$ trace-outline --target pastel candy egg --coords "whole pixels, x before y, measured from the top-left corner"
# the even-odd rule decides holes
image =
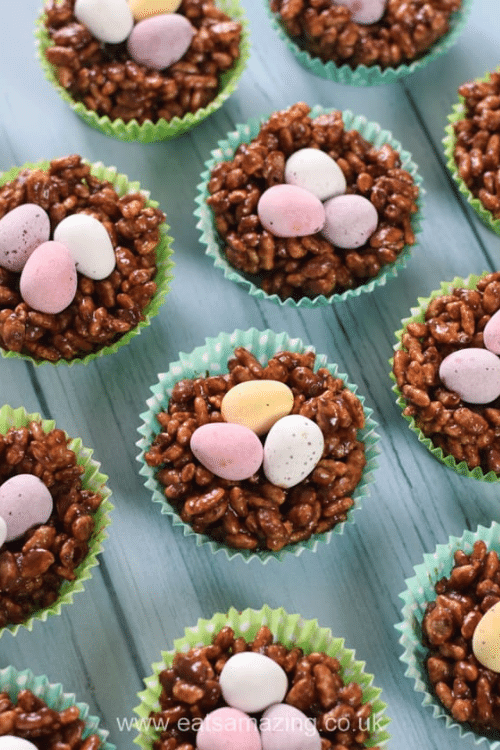
[[[484,344],[487,349],[495,354],[500,355],[500,310],[498,310],[490,319],[486,325],[483,332],[483,338]]]
[[[359,195],[348,194],[334,197],[330,199],[324,204],[326,219],[322,232],[325,237],[334,245],[343,249],[353,249],[364,245],[376,228],[378,223],[378,214],[373,204],[367,199]]]
[[[135,19],[140,20],[154,15],[170,13],[177,11],[181,4],[182,0],[129,0],[129,6]]]
[[[113,246],[109,235],[105,227],[99,220],[87,214],[78,213],[66,217],[57,225],[54,231],[54,241],[59,242],[67,247],[74,261],[77,271],[89,278],[100,281],[110,275],[114,268],[116,261]]]
[[[45,313],[57,314],[66,308],[74,298],[77,286],[77,274],[74,261],[68,249],[60,243],[52,241],[48,241],[39,246],[30,256],[23,269],[20,280],[20,290],[23,300],[35,310]]]
[[[13,736],[9,735],[2,735],[0,738],[0,750],[37,750],[37,747],[32,743],[26,739]]]
[[[31,254],[39,245],[50,239],[50,219],[44,209],[37,205],[28,203],[18,206],[6,214],[0,221],[0,266],[11,271],[20,272]]]
[[[127,45],[129,53],[136,62],[154,69],[159,70],[166,68],[181,59],[190,46],[195,30],[186,17],[179,14],[170,13],[150,17],[138,22],[130,34]]]
[[[196,750],[261,750],[261,741],[258,729],[254,720],[246,714],[234,708],[222,707],[211,712],[203,719],[196,736]]]
[[[353,21],[360,24],[371,24],[375,23],[381,19],[385,11],[386,5],[386,0],[334,0],[335,4],[341,5],[347,7],[351,12]]]
[[[257,206],[257,212],[262,226],[269,232],[278,237],[294,237],[314,234],[322,229],[325,221],[325,211],[320,200],[309,191],[294,185],[279,184],[271,187],[262,193]]]
[[[260,712],[272,704],[282,702],[288,688],[288,681],[286,673],[274,660],[264,654],[253,652],[241,652],[229,658],[225,664],[220,674],[220,687],[225,701],[232,707],[248,713]]]
[[[6,540],[7,536],[7,526],[5,520],[0,515],[0,549]]]
[[[281,703],[270,706],[264,713],[259,724],[261,734],[262,750],[303,750],[321,750],[321,738],[316,728],[314,720],[306,716],[303,712],[291,705]]]
[[[266,433],[278,419],[289,414],[293,406],[294,397],[290,388],[285,384],[279,381],[269,380],[251,380],[239,383],[226,393],[221,404],[221,413],[226,422],[236,423],[246,426],[258,435]]]
[[[483,349],[471,347],[453,352],[442,360],[439,370],[439,376],[441,380],[448,389],[458,394],[462,400],[474,404],[486,404],[496,399],[500,394],[500,360],[493,352]]]
[[[289,415],[276,422],[268,433],[264,445],[264,453],[263,470],[268,480],[279,487],[288,488],[295,486],[311,473],[322,457],[324,446],[324,439],[322,431],[315,422],[302,415]]]
[[[43,524],[48,520],[52,512],[53,506],[52,496],[44,483],[36,476],[29,474],[18,474],[5,481],[0,487],[0,515],[4,520],[7,526],[7,534],[6,541],[11,541],[23,535],[28,529],[37,524]]]
[[[309,191],[321,201],[344,193],[346,189],[346,182],[344,174],[335,160],[322,150],[313,148],[303,148],[294,153],[287,159],[285,167],[285,182],[302,188]]]
[[[190,447],[195,457],[210,471],[217,476],[234,481],[246,479],[253,475],[261,466],[263,455],[263,447],[256,434],[248,428],[241,425],[222,422],[205,424],[195,430],[191,436]]]
[[[474,630],[472,641],[472,649],[475,657],[482,665],[495,672],[500,672],[500,602],[498,602],[486,611]]]
[[[86,26],[93,36],[102,42],[114,44],[124,42],[131,32],[134,24],[132,12],[126,0],[76,0],[74,8],[74,14],[78,21]]]

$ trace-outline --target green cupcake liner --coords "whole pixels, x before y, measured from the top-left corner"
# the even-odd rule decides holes
[[[402,64],[395,68],[382,68],[378,65],[369,66],[359,65],[353,69],[348,64],[338,65],[331,61],[325,63],[319,58],[302,49],[290,38],[279,19],[278,15],[272,12],[270,6],[270,0],[264,0],[264,4],[272,24],[280,38],[302,66],[316,76],[345,85],[360,86],[372,86],[391,83],[422,69],[431,62],[445,53],[455,44],[465,25],[472,7],[473,0],[463,0],[462,8],[450,16],[450,30],[433,45],[428,53],[422,57],[407,64]]]
[[[11,700],[15,702],[20,691],[25,689],[29,690],[54,710],[60,711],[76,705],[80,712],[80,717],[85,723],[82,736],[85,740],[89,735],[97,734],[102,742],[100,750],[116,750],[116,746],[107,741],[108,731],[99,727],[100,720],[96,716],[91,716],[88,704],[76,701],[74,693],[64,693],[61,683],[50,683],[45,675],[35,676],[29,668],[19,672],[13,666],[9,666],[0,670],[0,692],[7,692]]]
[[[394,626],[401,634],[399,641],[405,651],[399,658],[407,667],[404,675],[415,681],[415,691],[425,694],[421,705],[432,709],[434,718],[445,719],[447,728],[458,728],[461,737],[473,737],[475,744],[487,741],[492,750],[500,750],[500,741],[494,741],[473,732],[468,724],[461,724],[452,717],[436,697],[432,691],[425,667],[425,660],[428,650],[422,643],[422,623],[427,603],[436,600],[435,584],[444,576],[449,576],[453,566],[453,555],[460,548],[470,555],[475,541],[483,540],[490,550],[496,550],[500,555],[500,525],[493,521],[491,526],[487,528],[479,525],[475,532],[468,530],[460,537],[450,536],[447,543],[438,545],[433,553],[424,553],[424,562],[414,567],[415,575],[405,581],[407,589],[399,595],[403,602],[402,614],[403,620]]]
[[[369,495],[368,485],[373,481],[373,472],[377,465],[376,457],[380,451],[378,447],[379,436],[375,431],[377,425],[371,416],[374,411],[364,405],[364,396],[358,396],[364,408],[365,426],[359,433],[359,439],[365,443],[366,463],[361,480],[353,495],[354,505],[349,511],[347,521],[337,524],[331,531],[314,535],[306,541],[284,547],[278,552],[269,550],[255,551],[234,549],[213,540],[206,535],[197,533],[187,524],[182,521],[177,511],[166,499],[162,487],[155,476],[156,469],[147,465],[144,457],[159,429],[155,416],[167,407],[174,386],[180,379],[197,377],[206,373],[215,374],[227,372],[227,361],[234,353],[235,346],[245,346],[263,365],[277,352],[285,350],[296,352],[315,351],[313,346],[305,346],[299,338],[291,338],[285,333],[277,334],[270,330],[260,331],[253,328],[246,331],[236,330],[232,334],[222,333],[216,338],[207,338],[204,346],[198,347],[188,354],[181,352],[178,361],[172,363],[166,373],[159,374],[158,383],[150,387],[153,394],[147,401],[148,410],[140,415],[143,422],[138,430],[142,437],[136,444],[141,449],[137,459],[141,465],[140,474],[146,478],[145,486],[153,492],[153,501],[161,505],[161,513],[171,516],[173,525],[183,527],[184,536],[195,536],[196,546],[207,545],[213,553],[224,552],[228,560],[239,558],[248,563],[251,559],[257,559],[266,564],[272,559],[282,561],[288,553],[298,557],[305,549],[316,551],[319,543],[329,543],[333,534],[342,534],[346,523],[354,523],[353,513],[361,508],[363,498]],[[355,393],[358,387],[350,384],[346,375],[338,373],[336,364],[327,363],[326,355],[321,354],[316,357],[315,370],[325,366],[334,376],[342,379],[348,389]]]
[[[428,449],[431,454],[446,466],[462,476],[490,483],[500,483],[500,476],[492,471],[485,474],[479,466],[470,470],[465,461],[458,463],[452,455],[445,455],[441,448],[435,446],[430,438],[424,435],[416,423],[414,417],[403,414],[403,418],[409,423],[409,427],[417,436],[419,441]],[[434,291],[426,298],[418,298],[418,306],[411,309],[411,316],[402,320],[403,328],[394,333],[399,342],[393,346],[395,351],[402,349],[402,337],[408,325],[414,322],[424,322],[427,308],[431,301],[436,297],[450,293],[455,288],[475,289],[479,280],[491,272],[486,272],[481,275],[472,274],[465,279],[458,277],[449,282],[442,282],[440,288]],[[392,358],[388,361],[391,365],[390,377],[394,383],[392,389],[397,396],[396,402],[402,411],[408,404],[396,383],[396,379],[392,370],[394,359]]]
[[[27,354],[6,350],[0,347],[0,355],[7,359],[23,359],[31,362],[36,366],[49,364],[52,366],[82,364],[86,365],[97,358],[114,353],[149,326],[153,317],[157,315],[169,290],[170,283],[173,278],[172,270],[175,264],[171,259],[173,238],[168,235],[169,226],[164,222],[160,227],[160,240],[156,249],[157,263],[157,272],[154,280],[157,285],[156,293],[143,311],[143,319],[133,328],[112,344],[103,347],[99,350],[71,360],[61,359],[55,363],[47,360],[38,360]],[[101,162],[91,163],[91,173],[97,178],[111,182],[119,196],[139,192],[146,198],[146,206],[157,208],[159,203],[149,198],[150,192],[142,189],[138,181],[130,181],[126,175],[118,173],[116,167],[106,167]],[[47,159],[36,163],[27,163],[20,167],[13,167],[9,171],[0,173],[0,186],[16,178],[22,170],[37,168],[47,170],[51,164]]]
[[[60,615],[63,606],[71,604],[75,594],[84,591],[84,582],[92,577],[92,568],[98,565],[97,555],[102,551],[104,541],[108,536],[106,529],[111,523],[109,514],[113,507],[109,499],[111,492],[106,483],[109,477],[99,471],[101,464],[92,458],[93,450],[83,446],[81,438],[73,438],[69,444],[69,448],[75,452],[78,464],[85,467],[81,478],[83,487],[98,493],[103,497],[102,502],[93,517],[95,526],[92,536],[89,542],[89,552],[80,565],[75,569],[76,579],[72,581],[63,581],[57,600],[49,607],[36,611],[23,623],[13,624],[0,628],[0,637],[8,630],[14,637],[21,627],[31,631],[36,621],[44,622],[51,616]],[[5,434],[10,427],[20,428],[27,425],[32,421],[40,422],[45,433],[55,428],[55,421],[42,419],[38,413],[27,413],[23,406],[15,409],[8,405],[0,407],[0,434]]]
[[[258,299],[265,299],[284,307],[312,308],[344,301],[372,291],[379,286],[384,286],[388,280],[397,276],[398,272],[406,266],[412,250],[418,243],[411,246],[405,246],[394,263],[385,265],[376,276],[366,283],[355,288],[328,296],[320,295],[313,298],[305,296],[296,301],[291,298],[282,299],[276,294],[269,295],[253,281],[253,277],[244,275],[228,263],[223,250],[223,244],[216,228],[213,212],[206,202],[209,196],[208,187],[211,171],[216,164],[222,161],[231,161],[239,145],[250,141],[258,135],[261,125],[269,119],[269,115],[258,118],[252,118],[245,124],[238,124],[236,131],[228,133],[226,139],[218,142],[218,148],[212,151],[212,157],[205,164],[205,170],[201,175],[202,181],[198,186],[198,194],[195,200],[198,207],[194,212],[201,235],[200,240],[206,247],[205,254],[213,259],[215,267],[222,269],[225,277],[243,287],[252,296]],[[354,115],[349,109],[342,112],[345,130],[355,129],[368,141],[378,148],[387,142],[399,152],[402,165],[413,177],[415,184],[419,186],[418,211],[411,218],[411,224],[415,237],[421,230],[422,206],[422,179],[410,153],[402,148],[400,142],[394,139],[390,131],[384,130],[376,123],[370,122],[362,115]],[[312,108],[309,116],[313,118],[336,111],[335,107],[326,109],[318,105]]]
[[[155,730],[148,719],[150,712],[160,710],[159,699],[161,688],[159,681],[159,674],[162,670],[171,666],[176,652],[186,652],[194,646],[209,645],[216,633],[226,626],[232,627],[237,637],[243,636],[247,641],[253,640],[262,625],[268,626],[276,640],[288,647],[301,647],[306,654],[320,651],[337,658],[341,664],[340,674],[346,683],[353,681],[359,684],[363,691],[363,703],[372,702],[372,712],[369,721],[374,730],[366,747],[384,746],[390,737],[386,729],[391,720],[385,715],[387,706],[380,698],[381,690],[372,685],[373,675],[364,672],[365,662],[357,661],[353,650],[345,648],[344,639],[333,637],[330,629],[319,627],[317,620],[305,620],[298,614],[289,615],[283,608],[271,609],[267,604],[260,610],[246,609],[240,613],[232,607],[227,613],[217,613],[209,620],[199,619],[196,626],[185,629],[184,637],[174,640],[174,650],[161,652],[161,661],[152,665],[153,675],[143,680],[147,688],[138,694],[142,703],[133,710],[140,717],[135,721],[139,735],[133,741],[145,750],[151,750],[153,741],[156,737]]]
[[[454,125],[466,116],[465,102],[464,97],[459,96],[459,102],[454,105],[451,113],[447,118],[449,123],[445,128],[446,135],[442,141],[445,147],[446,164],[454,180],[457,184],[460,192],[465,198],[471,207],[485,224],[494,232],[500,236],[500,219],[494,219],[493,214],[485,208],[479,198],[475,197],[460,176],[454,156],[456,144],[456,139]],[[489,80],[491,73],[487,72],[482,78],[476,79],[479,81],[485,81]]]
[[[194,113],[187,113],[183,118],[175,117],[170,121],[160,118],[156,123],[148,120],[141,124],[135,119],[125,122],[120,118],[112,120],[106,115],[100,116],[94,111],[89,109],[81,102],[75,101],[64,87],[58,82],[57,69],[46,60],[45,51],[52,43],[44,24],[46,16],[43,12],[36,21],[35,34],[38,58],[45,77],[71,109],[89,125],[106,135],[123,141],[147,143],[172,139],[185,133],[197,125],[220,108],[236,89],[240,78],[246,67],[250,54],[250,39],[248,23],[245,12],[238,0],[217,0],[218,7],[233,19],[241,23],[242,31],[240,46],[240,56],[233,67],[220,76],[220,93],[205,107],[201,108]]]

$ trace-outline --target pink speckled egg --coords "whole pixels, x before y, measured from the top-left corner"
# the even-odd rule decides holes
[[[211,423],[203,425],[195,430],[191,437],[190,448],[196,458],[210,471],[217,476],[233,481],[246,479],[253,475],[260,467],[263,457],[263,447],[257,435],[247,427],[240,424],[225,423]]]
[[[486,404],[496,399],[500,394],[500,359],[492,352],[485,349],[471,347],[453,352],[442,360],[439,370],[439,377],[448,389],[458,394],[462,400],[474,404]]]
[[[186,17],[176,13],[168,13],[150,17],[138,22],[134,27],[128,39],[127,46],[130,56],[138,63],[157,70],[161,70],[168,67],[182,58],[190,46],[195,30]]]
[[[243,712],[233,708],[223,707],[211,712],[204,718],[197,733],[196,740],[196,750],[261,750],[262,746],[258,729],[254,720]]]
[[[53,509],[52,497],[46,485],[36,476],[29,474],[18,474],[5,481],[0,487],[0,515],[4,520],[7,526],[7,532],[6,541],[11,541],[23,535],[28,529],[37,524],[44,524],[49,518]]]
[[[367,25],[375,23],[381,19],[385,12],[387,0],[334,0],[335,4],[347,7],[351,12],[353,21],[360,24]]]
[[[500,310],[498,310],[490,319],[486,325],[483,332],[483,341],[487,349],[495,354],[500,355]]]
[[[320,200],[309,191],[295,185],[281,184],[270,187],[262,194],[257,205],[257,212],[262,226],[269,232],[278,237],[294,237],[311,235],[316,233],[322,229],[325,222],[325,210]]]
[[[45,210],[36,204],[27,203],[19,206],[6,214],[0,221],[0,266],[11,271],[20,272],[31,254],[39,245],[49,240],[50,234],[50,219]]]
[[[316,727],[314,720],[292,705],[280,703],[271,706],[265,711],[261,719],[260,727],[262,746],[263,750],[304,750],[321,750],[321,738]]]
[[[20,291],[23,299],[32,309],[45,313],[57,314],[66,308],[74,298],[77,286],[77,274],[74,261],[68,249],[60,243],[52,241],[48,241],[39,246],[30,256],[23,269],[20,280]]]
[[[344,249],[354,249],[365,244],[377,227],[378,221],[378,214],[373,204],[367,199],[359,195],[348,194],[333,197],[324,204],[326,219],[322,234],[335,246]]]

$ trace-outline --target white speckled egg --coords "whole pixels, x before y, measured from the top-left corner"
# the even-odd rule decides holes
[[[5,481],[0,487],[0,515],[4,520],[7,526],[7,534],[6,541],[11,541],[21,536],[35,524],[43,524],[48,520],[52,512],[53,506],[52,496],[46,485],[36,476],[29,474],[18,474]]]
[[[274,660],[264,654],[253,652],[241,652],[230,657],[223,667],[220,676],[220,685],[223,697],[228,705],[248,713],[253,713],[261,711],[273,704],[283,700],[288,688],[288,681],[286,673]]]
[[[500,602],[498,602],[486,611],[473,632],[472,649],[475,657],[482,665],[495,672],[500,672]]]
[[[35,310],[46,313],[57,314],[66,308],[74,298],[77,286],[77,274],[75,264],[69,250],[59,242],[49,241],[39,246],[30,256],[23,269],[20,280],[20,290],[23,300]]]
[[[36,746],[28,740],[10,735],[4,735],[0,737],[0,750],[37,750]]]
[[[136,20],[140,20],[154,15],[170,13],[177,11],[181,4],[182,0],[128,0],[129,5]]]
[[[113,44],[124,42],[131,32],[134,24],[132,12],[126,0],[76,0],[74,8],[74,14],[78,21],[86,26],[93,36],[100,41]]]
[[[288,488],[295,486],[310,474],[321,459],[324,447],[324,436],[317,424],[305,416],[299,415],[289,415],[277,421],[268,433],[264,445],[264,453],[263,470],[268,480],[279,487]]]
[[[287,159],[285,167],[285,182],[302,188],[309,191],[321,201],[344,193],[346,189],[346,182],[344,174],[335,160],[322,150],[313,148],[304,148],[295,152]]]
[[[292,410],[294,398],[291,389],[283,382],[272,380],[252,380],[239,383],[226,393],[221,404],[221,413],[226,422],[236,423],[246,426],[258,435],[266,433],[278,419],[289,414]]]
[[[271,706],[264,712],[259,725],[262,743],[262,750],[303,750],[321,750],[321,738],[316,727],[314,720],[292,705],[280,703]]]
[[[6,540],[7,536],[7,526],[5,520],[0,515],[0,549]]]
[[[217,476],[234,481],[246,479],[253,475],[261,466],[263,454],[262,444],[256,434],[245,426],[223,422],[205,424],[196,429],[191,436],[190,447],[195,457],[210,471]]]
[[[500,310],[498,310],[490,319],[484,328],[483,335],[484,344],[488,350],[500,356]]]
[[[262,193],[257,206],[257,212],[262,226],[269,232],[278,237],[294,237],[314,234],[322,229],[325,222],[325,211],[320,200],[310,192],[294,185],[279,184],[271,187]]]
[[[115,267],[116,259],[110,237],[104,225],[94,217],[83,213],[78,213],[66,217],[57,225],[54,231],[54,241],[59,242],[67,247],[75,263],[77,271],[89,278],[96,280],[102,280],[111,274]]]
[[[27,203],[19,206],[6,214],[0,221],[0,266],[11,271],[20,272],[31,254],[39,245],[50,239],[50,219],[45,210],[36,204]]]
[[[492,352],[485,349],[471,347],[456,351],[444,358],[439,369],[439,377],[448,389],[457,393],[462,400],[474,404],[486,404],[496,399],[500,394],[500,359]]]
[[[385,12],[387,0],[334,0],[334,4],[346,6],[351,12],[353,21],[360,24],[367,25],[375,23],[381,19]]]
[[[150,17],[138,22],[129,37],[127,44],[128,51],[132,58],[138,63],[157,70],[165,69],[182,58],[190,46],[195,30],[187,18],[179,14],[169,13]]]
[[[326,218],[322,233],[334,246],[344,249],[354,249],[365,244],[377,227],[378,221],[378,214],[373,204],[367,199],[362,196],[354,194],[348,194],[333,197],[324,204]]]

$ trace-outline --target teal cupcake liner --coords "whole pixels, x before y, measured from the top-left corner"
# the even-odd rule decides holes
[[[255,283],[254,279],[235,269],[227,260],[223,251],[223,244],[216,228],[213,211],[206,202],[209,196],[208,185],[212,169],[219,162],[232,160],[239,145],[249,142],[258,135],[261,125],[269,119],[269,115],[258,118],[252,118],[245,124],[238,124],[235,131],[228,133],[226,139],[219,141],[216,149],[211,152],[212,156],[205,164],[205,170],[201,175],[202,182],[198,186],[196,201],[197,207],[194,214],[198,221],[196,225],[200,232],[200,240],[206,248],[205,253],[213,260],[215,267],[222,270],[226,278],[244,288],[249,294],[257,299],[268,300],[283,307],[304,308],[320,307],[358,297],[363,293],[372,292],[376,287],[385,285],[389,279],[393,278],[406,266],[412,251],[417,245],[405,246],[394,263],[383,266],[378,274],[366,283],[355,288],[328,296],[320,295],[313,298],[304,296],[297,301],[291,298],[282,299],[276,294],[269,295]],[[411,218],[411,224],[415,237],[421,230],[422,208],[422,179],[410,153],[402,148],[400,142],[394,139],[390,131],[384,130],[376,123],[370,122],[362,115],[355,115],[348,109],[342,112],[345,130],[355,129],[378,149],[387,142],[399,153],[402,167],[410,173],[419,189],[419,196],[417,200],[418,210]],[[335,108],[324,108],[318,105],[312,108],[309,117],[314,118],[320,115],[335,112]]]
[[[75,452],[78,464],[84,467],[84,472],[81,477],[83,487],[101,495],[102,501],[99,507],[93,516],[95,527],[89,543],[89,550],[85,558],[75,570],[76,579],[72,581],[64,581],[61,586],[57,600],[49,607],[33,612],[28,619],[21,623],[8,625],[0,629],[0,638],[7,630],[14,636],[18,634],[20,628],[24,628],[31,632],[36,621],[46,622],[49,617],[59,615],[63,606],[71,604],[75,594],[84,591],[84,582],[92,577],[92,568],[98,565],[97,555],[102,551],[104,540],[108,537],[107,528],[111,522],[109,514],[113,507],[109,499],[111,492],[107,485],[108,477],[100,471],[100,463],[92,458],[93,450],[84,447],[80,438],[74,438],[69,441],[69,448]],[[54,420],[45,420],[37,413],[27,413],[23,406],[15,409],[8,405],[0,407],[0,434],[5,434],[10,427],[18,428],[26,426],[32,421],[40,422],[45,433],[50,432],[56,425]]]
[[[188,651],[194,646],[210,645],[215,634],[228,625],[234,630],[236,637],[242,636],[247,642],[254,639],[261,626],[268,626],[276,640],[288,647],[300,647],[307,654],[314,652],[323,652],[338,659],[341,664],[340,674],[345,682],[356,682],[361,686],[363,693],[363,703],[372,702],[372,708],[369,723],[374,729],[366,747],[383,747],[391,737],[385,729],[391,720],[385,714],[387,706],[380,698],[381,690],[373,685],[373,675],[364,672],[365,662],[357,661],[353,650],[345,648],[344,639],[333,637],[331,630],[319,626],[317,620],[305,620],[297,614],[290,615],[283,608],[271,609],[267,604],[260,610],[246,609],[240,613],[232,607],[228,613],[217,613],[209,620],[199,619],[196,625],[185,629],[184,637],[174,640],[173,651],[161,651],[161,661],[152,665],[153,674],[143,680],[147,688],[138,694],[141,703],[134,710],[139,717],[136,721],[136,727],[139,734],[133,741],[144,750],[151,750],[157,735],[149,717],[150,711],[160,711],[159,698],[162,689],[159,680],[159,673],[172,665],[175,653]]]
[[[490,550],[494,550],[500,554],[500,525],[493,521],[491,526],[487,528],[479,525],[475,532],[468,530],[460,537],[450,536],[447,543],[438,545],[433,553],[424,554],[424,562],[414,567],[415,575],[405,581],[407,589],[399,595],[403,602],[402,619],[395,627],[401,634],[399,641],[404,650],[398,659],[406,665],[405,675],[414,681],[414,691],[424,694],[421,705],[432,710],[434,717],[445,721],[447,728],[457,729],[461,738],[471,737],[476,745],[487,741],[491,750],[500,750],[500,741],[490,739],[471,730],[469,725],[457,722],[439,701],[431,690],[425,667],[425,659],[429,650],[422,644],[422,623],[427,603],[436,600],[435,584],[444,576],[449,576],[453,566],[453,555],[460,548],[470,555],[475,541],[483,540]]]
[[[467,202],[485,224],[494,232],[500,236],[500,218],[495,219],[491,211],[485,208],[481,200],[474,195],[460,176],[454,155],[456,144],[456,138],[454,125],[466,117],[465,101],[464,97],[459,96],[459,102],[454,105],[451,113],[447,118],[449,123],[445,128],[446,135],[442,141],[445,147],[446,165],[458,187],[459,191],[465,198]],[[485,81],[489,80],[491,73],[487,72],[482,78],[476,79],[479,81]]]
[[[217,96],[206,106],[193,113],[188,113],[181,118],[176,116],[169,121],[161,118],[156,122],[148,120],[141,124],[135,119],[125,122],[120,118],[112,120],[106,115],[101,116],[86,107],[83,102],[76,101],[59,82],[57,76],[57,68],[47,61],[45,52],[52,44],[44,24],[46,16],[43,11],[37,20],[35,32],[37,55],[45,77],[71,109],[89,125],[104,134],[126,142],[152,143],[162,140],[169,140],[186,133],[220,108],[229,97],[236,91],[239,80],[245,69],[250,55],[250,38],[247,18],[239,0],[217,0],[218,7],[243,26],[240,44],[240,55],[234,66],[220,76],[220,90]]]
[[[446,466],[462,476],[490,483],[500,483],[500,476],[492,471],[485,474],[479,466],[471,470],[465,461],[459,462],[451,455],[446,455],[440,447],[435,446],[431,439],[424,434],[417,425],[414,418],[403,413],[403,417],[409,424],[410,429],[416,434],[418,439],[429,451],[433,456]],[[416,322],[425,322],[425,313],[431,301],[436,297],[448,294],[455,288],[463,288],[472,289],[476,288],[478,281],[491,272],[486,272],[481,275],[471,275],[465,279],[458,277],[449,282],[442,282],[440,288],[434,291],[427,297],[418,299],[418,306],[411,309],[411,316],[401,321],[403,328],[395,333],[398,343],[393,346],[395,351],[403,349],[402,337],[409,323]],[[390,377],[394,383],[392,390],[397,396],[396,402],[403,412],[408,403],[397,385],[392,368],[395,360],[391,358],[389,362],[391,366]]]
[[[49,364],[53,366],[82,364],[86,365],[97,358],[114,353],[123,346],[127,344],[145,328],[149,326],[153,317],[158,314],[168,292],[173,276],[172,271],[174,264],[171,258],[173,251],[172,247],[173,239],[168,233],[170,227],[164,222],[160,227],[160,238],[156,250],[157,262],[157,272],[154,280],[158,286],[154,296],[143,311],[143,319],[134,327],[114,342],[86,355],[69,360],[61,359],[56,362],[36,359],[28,354],[4,349],[0,346],[0,355],[7,359],[20,359],[32,362],[36,366]],[[139,192],[146,198],[146,205],[156,209],[160,203],[150,199],[149,191],[141,189],[139,181],[130,181],[126,175],[118,173],[116,167],[106,167],[101,162],[91,163],[91,173],[97,178],[111,182],[119,196]],[[20,167],[13,167],[8,171],[0,174],[0,187],[15,178],[24,169],[37,169],[48,170],[51,161],[45,160],[35,163],[26,163]]]
[[[198,347],[188,354],[181,352],[178,361],[171,363],[168,371],[158,375],[158,383],[150,387],[153,394],[147,401],[148,410],[140,415],[142,423],[138,430],[142,437],[136,444],[141,449],[137,459],[141,465],[140,474],[145,477],[145,486],[153,493],[152,501],[160,505],[161,513],[171,516],[174,526],[182,526],[184,536],[194,536],[197,546],[207,545],[213,553],[223,552],[228,560],[239,558],[248,563],[251,559],[258,559],[264,564],[272,560],[282,561],[288,554],[299,556],[305,550],[316,551],[319,543],[329,543],[334,534],[342,534],[346,523],[354,523],[353,513],[361,508],[363,498],[369,496],[369,484],[373,482],[373,472],[377,465],[376,457],[380,451],[378,447],[379,436],[375,431],[377,424],[372,418],[373,410],[364,405],[364,397],[358,395],[365,413],[365,426],[359,433],[359,439],[365,443],[366,462],[361,480],[353,494],[354,505],[348,512],[348,519],[327,532],[313,535],[310,539],[293,545],[289,545],[277,552],[268,550],[255,551],[234,549],[213,540],[206,535],[197,533],[181,520],[177,510],[167,501],[162,487],[155,476],[156,469],[147,465],[145,455],[159,431],[156,415],[167,408],[174,385],[181,379],[198,377],[207,373],[214,375],[227,372],[227,361],[234,353],[235,347],[242,346],[248,349],[263,365],[277,352],[285,350],[296,352],[314,351],[314,347],[304,345],[299,338],[291,338],[285,333],[277,334],[270,330],[260,331],[253,328],[246,331],[236,330],[232,334],[222,333],[216,338],[207,338],[203,346]],[[326,367],[334,376],[342,379],[349,390],[356,393],[358,387],[348,382],[347,376],[338,372],[336,364],[327,363],[326,355],[317,355],[315,369]]]
[[[76,705],[80,712],[80,717],[85,723],[82,738],[86,739],[89,735],[97,734],[102,742],[99,750],[116,750],[116,746],[107,741],[109,732],[99,726],[100,721],[97,717],[90,715],[90,710],[88,704],[81,702],[77,702],[74,694],[64,692],[61,683],[50,683],[46,675],[35,676],[29,668],[19,672],[13,666],[9,666],[0,670],[0,692],[7,692],[12,702],[16,701],[20,691],[29,690],[48,705],[52,709],[60,711]]]
[[[462,0],[462,8],[451,15],[449,31],[435,43],[425,55],[407,64],[402,64],[396,67],[382,68],[378,65],[368,66],[362,64],[352,69],[348,64],[338,65],[331,61],[325,63],[319,58],[300,48],[298,44],[292,40],[285,30],[277,15],[270,10],[270,0],[264,0],[265,7],[272,24],[279,37],[301,65],[312,74],[330,81],[353,86],[372,86],[391,83],[407,76],[422,69],[449,50],[456,43],[466,23],[472,7],[473,0]]]

